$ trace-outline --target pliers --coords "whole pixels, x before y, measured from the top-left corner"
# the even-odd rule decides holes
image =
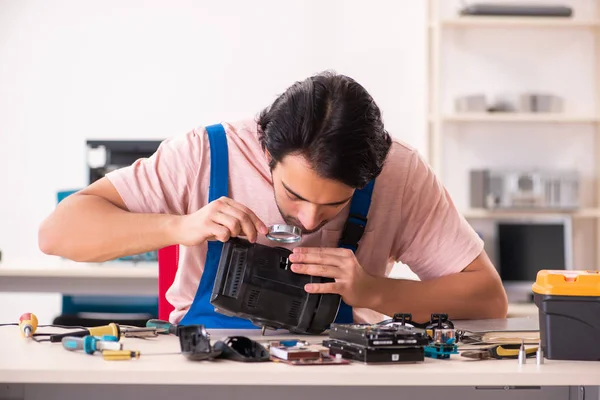
[[[520,344],[506,344],[504,345],[496,345],[488,348],[471,350],[462,351],[460,356],[478,360],[493,359],[517,359],[519,354]],[[537,351],[537,347],[533,347],[531,348],[526,348],[525,351],[526,357],[535,357]]]

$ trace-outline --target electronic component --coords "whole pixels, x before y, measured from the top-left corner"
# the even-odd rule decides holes
[[[425,356],[427,357],[439,359],[448,359],[453,354],[458,354],[458,347],[456,343],[455,330],[453,329],[448,329],[443,328],[439,329],[433,329],[432,339],[431,343],[424,348]]]
[[[345,358],[368,363],[415,362],[424,360],[424,347],[428,345],[430,341],[424,329],[406,325],[405,323],[411,320],[410,314],[396,314],[391,323],[367,324],[331,324],[330,339],[323,341],[323,345],[329,348],[330,354],[335,355],[340,354]]]
[[[211,304],[215,307],[215,311],[225,315],[247,319],[259,327],[275,329],[281,328],[296,333],[319,334],[326,330],[335,318],[341,303],[341,296],[334,294],[308,294],[304,288],[306,284],[329,282],[333,279],[294,273],[290,269],[291,263],[288,258],[291,253],[288,249],[255,244],[239,238],[234,238],[224,243],[211,298]]]
[[[323,356],[328,356],[329,354],[328,349],[326,348],[320,348],[316,346],[312,346],[307,346],[271,346],[269,350],[271,356],[279,359],[286,360],[313,359],[317,359]],[[323,349],[326,351],[323,354]]]
[[[315,344],[311,344],[301,341],[295,341],[295,344],[288,343],[288,341],[271,341],[269,349],[272,361],[276,362],[280,362],[292,365],[332,365],[349,364],[349,360],[344,360],[340,354],[333,356],[330,353],[329,348],[324,345]]]
[[[323,366],[324,365],[345,365],[350,364],[350,360],[344,359],[339,354],[335,356],[322,356],[318,358],[312,359],[298,359],[286,360],[280,359],[276,357],[271,357],[272,361],[296,366],[315,365]]]
[[[219,357],[221,354],[221,350],[213,349],[210,342],[210,334],[208,333],[203,325],[188,325],[184,326],[180,326],[178,331],[180,344],[181,353],[187,358],[194,361],[209,360]]]
[[[388,325],[370,324],[334,324],[331,325],[330,334],[330,338],[357,344],[366,347],[405,347],[424,346],[429,343],[425,330],[418,328],[392,324]]]
[[[525,170],[485,169],[481,170],[471,170],[470,175],[470,203],[472,208],[501,209],[548,209],[571,210],[579,208],[579,201],[580,177],[578,171],[572,170]]]
[[[423,346],[407,347],[370,347],[358,345],[354,343],[347,342],[333,339],[323,340],[323,344],[329,348],[331,354],[335,355],[339,354],[344,358],[369,364],[374,363],[416,362],[424,360],[424,350]]]

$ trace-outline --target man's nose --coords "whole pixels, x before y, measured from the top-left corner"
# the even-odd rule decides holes
[[[317,208],[313,205],[308,204],[301,209],[298,215],[298,219],[306,230],[312,230],[318,227],[320,223],[320,216]]]

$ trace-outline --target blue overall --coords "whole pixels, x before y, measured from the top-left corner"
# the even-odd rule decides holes
[[[231,317],[215,312],[210,300],[223,245],[221,241],[208,241],[208,247],[205,265],[197,292],[190,308],[180,322],[180,325],[201,324],[210,329],[253,329],[257,327],[248,320],[236,317]],[[206,127],[209,140],[211,158],[210,159],[211,168],[208,201],[211,202],[223,196],[228,197],[229,178],[228,167],[228,149],[225,131],[221,124]],[[364,189],[356,190],[352,199],[349,216],[338,246],[348,248],[355,252],[367,221],[366,217],[369,209],[374,182],[372,180]],[[342,323],[353,323],[352,308],[342,301],[335,322]]]

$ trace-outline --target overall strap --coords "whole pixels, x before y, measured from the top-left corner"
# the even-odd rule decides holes
[[[363,189],[356,190],[351,201],[350,209],[347,221],[346,222],[338,246],[341,247],[351,249],[355,254],[358,247],[358,243],[363,235],[367,222],[367,216],[369,211],[374,184],[375,180],[371,180]]]
[[[358,248],[358,244],[364,232],[367,222],[367,217],[371,203],[371,199],[375,180],[371,180],[363,189],[356,190],[351,201],[350,211],[337,247],[351,249],[355,254]],[[342,300],[335,321],[337,323],[353,323],[353,312],[352,308]]]
[[[205,128],[208,134],[210,146],[210,177],[208,202],[211,202],[223,196],[228,197],[229,182],[228,161],[228,149],[226,136],[226,132],[221,124],[215,124]]]

